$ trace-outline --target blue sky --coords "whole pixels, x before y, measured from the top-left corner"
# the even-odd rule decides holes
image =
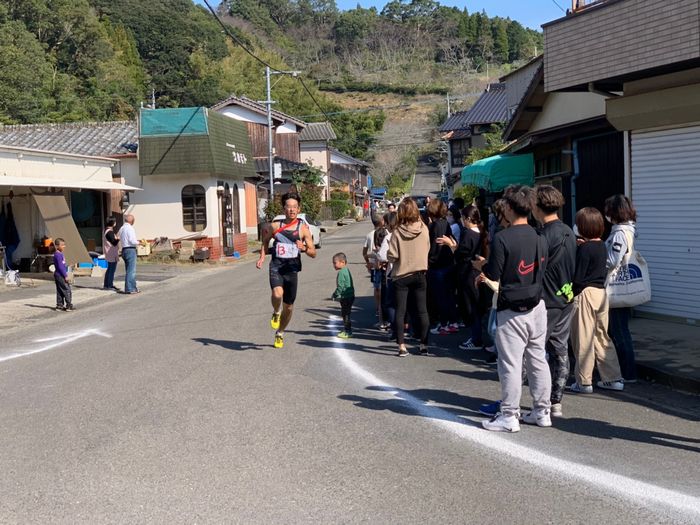
[[[441,5],[454,6],[462,8],[466,7],[469,12],[473,12],[485,10],[489,16],[495,16],[508,17],[519,22],[528,27],[539,30],[541,24],[561,17],[565,14],[556,4],[565,9],[571,6],[569,0],[464,0],[460,1],[446,0],[440,0]],[[336,0],[338,7],[344,10],[351,9],[359,5],[366,8],[374,6],[381,10],[388,0]],[[212,6],[218,5],[218,0],[208,0]],[[195,0],[196,3],[204,4],[201,0]]]

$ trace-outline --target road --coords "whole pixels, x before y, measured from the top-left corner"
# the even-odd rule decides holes
[[[198,276],[170,280],[134,296],[125,296],[73,313],[54,314],[28,331],[17,330],[3,335],[0,347],[0,426],[3,438],[0,459],[0,523],[617,523],[700,523],[700,408],[698,399],[648,384],[632,385],[625,393],[565,397],[564,415],[549,429],[526,426],[516,435],[493,434],[480,429],[479,404],[499,397],[497,375],[480,354],[455,351],[459,337],[435,338],[430,357],[395,358],[395,347],[374,330],[370,284],[361,261],[361,244],[368,227],[367,222],[347,227],[325,239],[317,260],[305,260],[297,306],[284,349],[273,349],[266,273],[250,262]],[[346,250],[358,292],[354,340],[336,340],[338,306],[328,300],[335,285],[331,254]]]
[[[411,192],[412,195],[422,195],[437,196],[440,190],[440,172],[439,168],[429,163],[425,157],[418,158],[418,162],[413,185]]]

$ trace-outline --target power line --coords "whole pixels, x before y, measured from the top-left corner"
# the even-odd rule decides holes
[[[566,13],[566,11],[556,0],[552,0],[552,1],[561,11]]]

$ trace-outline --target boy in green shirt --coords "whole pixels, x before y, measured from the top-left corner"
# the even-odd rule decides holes
[[[341,306],[341,313],[344,325],[344,330],[337,335],[340,338],[347,339],[352,337],[352,332],[350,316],[351,310],[355,297],[352,275],[347,267],[347,258],[345,254],[341,252],[334,255],[332,259],[334,268],[338,272],[337,277],[337,286],[331,298],[339,301]]]

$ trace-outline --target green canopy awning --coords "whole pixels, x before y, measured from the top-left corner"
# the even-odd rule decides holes
[[[523,184],[532,186],[534,182],[534,158],[532,154],[511,154],[507,153],[484,158],[464,167],[461,173],[461,181],[463,185],[471,185],[483,188],[489,192],[497,192],[501,191],[511,184]]]

